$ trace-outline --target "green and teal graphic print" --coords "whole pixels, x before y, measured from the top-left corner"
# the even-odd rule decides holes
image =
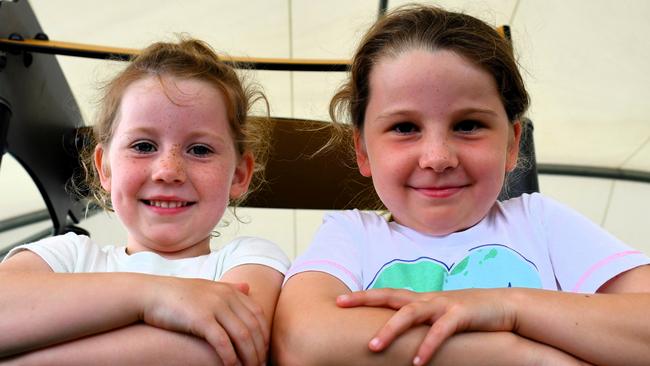
[[[515,287],[542,288],[541,279],[537,268],[534,263],[525,258],[519,253],[503,245],[490,244],[476,247],[469,250],[468,255],[456,264],[448,265],[441,261],[427,257],[421,257],[414,260],[404,260],[396,259],[382,266],[367,289],[380,288],[395,288],[406,289],[418,292],[423,292],[475,288],[492,288]]]

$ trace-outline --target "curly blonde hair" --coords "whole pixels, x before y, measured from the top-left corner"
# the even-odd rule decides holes
[[[157,42],[144,49],[132,59],[126,68],[101,88],[103,93],[92,132],[92,137],[88,136],[80,154],[83,177],[73,180],[74,190],[79,194],[92,199],[100,206],[109,211],[113,211],[109,193],[102,188],[93,160],[94,149],[97,144],[110,145],[117,124],[122,96],[129,85],[144,78],[152,76],[158,77],[167,76],[205,81],[215,86],[224,95],[230,128],[238,154],[251,153],[255,161],[254,174],[248,193],[230,203],[236,205],[243,201],[250,192],[258,188],[264,181],[264,169],[269,153],[268,138],[270,134],[267,99],[258,87],[251,83],[244,83],[231,64],[224,62],[206,42],[190,38],[181,38],[178,43],[164,42]],[[259,117],[249,117],[249,111],[260,100],[266,108],[266,115]]]

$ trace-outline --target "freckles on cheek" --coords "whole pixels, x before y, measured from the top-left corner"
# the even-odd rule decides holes
[[[136,183],[148,174],[148,169],[140,164],[131,164],[126,166],[121,176],[120,183],[126,185],[131,185]]]

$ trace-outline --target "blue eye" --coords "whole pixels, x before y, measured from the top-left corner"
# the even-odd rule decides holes
[[[206,156],[214,152],[213,151],[212,149],[204,145],[195,145],[190,147],[189,152],[194,155],[199,156]]]
[[[482,128],[482,124],[480,122],[472,120],[464,120],[454,125],[454,130],[463,133],[470,133],[475,132],[481,128]]]
[[[132,149],[139,153],[150,153],[156,151],[156,149],[155,145],[149,142],[145,141],[141,141],[136,143],[131,146]]]
[[[413,133],[418,131],[418,129],[416,125],[410,122],[402,122],[395,124],[391,129],[399,134],[406,134]]]

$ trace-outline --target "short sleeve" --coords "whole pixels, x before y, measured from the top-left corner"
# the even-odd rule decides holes
[[[286,277],[285,281],[294,275],[308,271],[315,271],[328,273],[341,281],[352,291],[363,290],[362,273],[362,266],[360,258],[360,248],[366,241],[362,233],[363,223],[359,212],[355,210],[326,214],[322,223],[308,249],[295,260]]]
[[[19,246],[11,250],[7,255],[4,260],[6,260],[17,253],[26,250],[28,250],[40,256],[50,267],[55,272],[64,273],[87,272],[87,258],[92,257],[91,250],[99,250],[96,246],[92,244],[87,236],[79,235],[72,233],[45,238],[36,242]]]
[[[222,274],[237,266],[247,264],[260,264],[274,269],[283,274],[286,273],[290,265],[290,261],[282,249],[274,243],[264,239],[253,237],[241,237],[232,241],[222,249],[223,259]]]
[[[565,206],[550,199],[537,195],[532,203],[541,216],[543,234],[547,241],[551,260],[556,278],[562,290],[575,292],[594,293],[605,283],[617,275],[631,269],[650,262],[649,258],[641,252],[630,247],[585,217]]]

